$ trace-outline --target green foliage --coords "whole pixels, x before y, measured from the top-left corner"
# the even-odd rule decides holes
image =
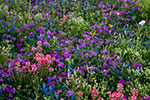
[[[5,55],[1,54],[0,55],[0,64],[4,65],[7,59],[7,57]]]
[[[144,12],[144,17],[145,15],[148,19],[150,16],[150,0],[139,0],[139,3],[138,1],[139,6]]]

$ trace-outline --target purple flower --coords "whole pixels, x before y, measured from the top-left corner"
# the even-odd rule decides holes
[[[85,57],[88,58],[89,54],[87,53],[86,52]]]
[[[135,67],[138,68],[136,67],[143,68],[143,65],[139,64],[141,63],[136,62],[132,65],[134,66],[131,66],[131,68]]]
[[[40,33],[42,30],[42,32],[45,31],[45,27],[40,27],[40,28],[36,30]]]
[[[59,76],[57,77],[60,82],[62,82],[62,76]]]
[[[109,53],[108,52],[106,49],[102,51],[101,54]]]
[[[109,13],[107,13],[103,16],[105,17],[109,17]]]
[[[11,94],[10,93],[9,98],[12,98],[14,96]]]
[[[119,83],[123,83],[122,84],[126,81],[124,80],[123,80],[119,75]]]
[[[104,6],[103,2],[100,2],[98,5],[98,7],[104,8],[102,7]]]
[[[64,67],[65,64],[61,62],[58,62],[58,66],[60,67]]]
[[[17,45],[17,48],[19,48],[23,45],[20,43],[15,45]]]
[[[128,10],[130,7],[126,2],[125,6]]]
[[[42,35],[41,33],[39,37],[37,34],[38,39],[43,39],[44,37],[43,33]]]
[[[20,6],[23,6],[23,4],[20,4]]]
[[[66,96],[67,94],[68,98],[70,98],[73,92],[73,89],[71,89],[67,92]]]
[[[50,44],[46,41],[44,42],[43,43],[44,46],[48,46],[48,48],[50,48]]]
[[[133,8],[137,10],[138,10],[138,6],[137,5]]]
[[[52,35],[52,32],[49,30],[46,32],[50,35]]]
[[[16,38],[14,37],[12,37],[11,40],[16,40]]]

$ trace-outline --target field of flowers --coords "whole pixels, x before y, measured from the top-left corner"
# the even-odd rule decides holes
[[[150,100],[150,12],[150,0],[145,0],[145,2],[135,0],[0,0],[0,100],[76,100]]]

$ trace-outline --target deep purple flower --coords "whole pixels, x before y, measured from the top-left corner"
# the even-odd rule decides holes
[[[139,64],[141,63],[136,62],[132,65],[134,66],[131,66],[131,68],[135,67],[138,68],[136,67],[143,68],[143,65]]]
[[[103,16],[105,17],[109,17],[109,13],[107,13]]]
[[[126,81],[123,79],[122,79],[119,75],[119,83],[123,83],[122,84]]]
[[[137,5],[133,8],[137,10],[138,10],[138,6]]]
[[[23,45],[20,43],[15,45],[17,45],[17,48],[19,48]]]
[[[12,98],[14,96],[11,94],[7,97]]]
[[[39,33],[45,31],[45,27],[41,27],[38,29],[37,30]]]
[[[16,38],[14,37],[12,37],[11,40],[16,40]]]

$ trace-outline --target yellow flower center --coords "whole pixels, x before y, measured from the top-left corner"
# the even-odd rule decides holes
[[[112,28],[114,26],[110,24],[108,24],[110,25],[108,26]]]
[[[90,35],[92,35],[93,38],[95,36],[96,32],[96,31]]]

